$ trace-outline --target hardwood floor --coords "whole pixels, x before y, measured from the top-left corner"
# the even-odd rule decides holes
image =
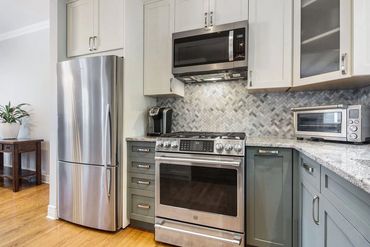
[[[46,218],[49,194],[49,186],[45,184],[35,187],[23,186],[19,192],[13,193],[10,187],[6,186],[0,180],[0,246],[61,246],[92,246],[96,247],[101,246],[149,247],[160,246],[168,246],[154,241],[154,236],[152,233],[129,227],[116,233],[109,233],[82,227],[60,220],[50,220]]]

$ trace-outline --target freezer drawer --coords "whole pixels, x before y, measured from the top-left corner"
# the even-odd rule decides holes
[[[71,163],[59,162],[59,186],[58,215],[61,219],[85,226],[108,231],[116,231],[118,227],[117,219],[116,177],[117,173],[117,167],[111,167],[105,168],[104,166],[84,165]]]

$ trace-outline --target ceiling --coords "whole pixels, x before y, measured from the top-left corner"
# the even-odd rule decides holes
[[[0,0],[0,34],[1,34],[33,24],[40,22],[45,21],[49,19],[49,0]]]

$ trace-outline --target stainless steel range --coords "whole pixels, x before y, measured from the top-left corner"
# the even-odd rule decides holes
[[[155,213],[156,217],[155,228],[155,237],[158,241],[180,246],[244,246],[244,171],[245,133],[179,132],[165,135],[156,140],[156,182]]]

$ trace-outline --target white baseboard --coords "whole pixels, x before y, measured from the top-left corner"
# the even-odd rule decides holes
[[[51,220],[57,220],[58,218],[57,210],[56,206],[52,205],[48,205],[48,213],[47,218]]]
[[[49,184],[49,175],[47,174],[42,174],[42,180],[41,178],[42,182],[43,183]]]

